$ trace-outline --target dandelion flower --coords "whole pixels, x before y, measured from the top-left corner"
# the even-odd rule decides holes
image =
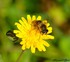
[[[47,23],[47,20],[43,20],[42,23],[45,24],[47,31],[47,33],[45,34],[41,33],[40,30],[35,28],[37,26],[34,26],[32,22],[35,21],[36,21],[40,20],[41,22],[41,16],[38,16],[36,19],[36,15],[35,17],[33,14],[32,19],[30,15],[27,15],[27,21],[23,16],[20,21],[19,19],[19,23],[16,22],[15,25],[16,25],[18,29],[13,31],[15,32],[13,33],[15,33],[17,37],[21,38],[23,40],[19,43],[22,45],[22,50],[29,49],[31,48],[31,52],[34,53],[35,53],[35,50],[38,49],[40,51],[46,51],[46,48],[44,47],[49,47],[50,46],[49,43],[44,40],[45,39],[54,39],[54,36],[48,34],[52,33],[52,27],[49,27],[49,25],[51,24]]]

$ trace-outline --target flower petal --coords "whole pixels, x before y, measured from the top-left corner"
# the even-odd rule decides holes
[[[21,24],[17,23],[14,24],[18,26],[16,27],[21,31],[23,31],[24,30]],[[20,30],[20,28],[21,28],[21,29]]]
[[[22,20],[26,22],[26,19],[23,17],[21,17]]]
[[[21,24],[23,24],[23,25],[28,26],[28,23],[24,17],[21,18],[22,19],[22,22],[21,21],[19,21]],[[23,23],[22,22],[23,22]]]
[[[27,15],[27,19],[29,24],[31,24],[32,20],[31,21],[31,16],[29,15]]]
[[[24,45],[26,42],[24,39],[19,43],[22,45]]]
[[[21,20],[19,20],[19,22],[23,27],[24,28],[25,28],[27,24],[26,24]],[[22,19],[23,19],[23,18],[22,17]]]
[[[36,16],[34,14],[32,17],[32,21],[36,20]]]
[[[13,30],[13,32],[17,34],[18,33],[21,31],[17,30]]]
[[[48,34],[52,33],[52,27],[48,27],[47,29],[48,29],[47,35]]]
[[[43,20],[43,22],[46,26],[47,23],[47,20]]]
[[[41,38],[44,39],[54,39],[54,36],[50,35],[42,35]]]
[[[31,45],[29,41],[27,41],[26,44],[26,48],[29,49]]]
[[[54,36],[50,35],[47,35],[47,38],[50,39],[54,39]]]
[[[25,50],[25,45],[23,45],[22,48],[22,50]]]
[[[21,33],[15,35],[18,36],[16,37],[23,38],[23,34]]]
[[[38,43],[37,42],[36,48],[40,51],[42,51],[41,45]]]
[[[41,20],[41,16],[39,16],[38,15],[37,20]]]
[[[48,42],[47,44],[47,42],[43,40],[43,44],[47,47],[49,47],[50,46]]]
[[[31,46],[31,52],[34,53],[35,53],[35,47]]]
[[[48,23],[45,25],[48,27],[51,25]]]
[[[42,50],[45,51],[46,51],[46,49],[42,44],[41,46]]]

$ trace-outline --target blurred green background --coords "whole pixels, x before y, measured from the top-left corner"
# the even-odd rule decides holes
[[[17,21],[18,23],[19,18],[20,20],[23,15],[26,19],[26,15],[28,14],[33,15],[37,15],[35,16],[41,15],[42,17],[42,19],[47,19],[47,20],[51,25],[53,27],[53,31],[52,35],[56,36],[55,37],[55,39],[54,40],[50,40],[46,41],[50,44],[50,47],[46,48],[47,49],[46,52],[42,52],[36,51],[36,53],[34,54],[31,53],[30,50],[26,50],[22,56],[19,62],[62,62],[67,61],[65,62],[70,62],[70,0],[0,0],[0,62],[16,62],[17,59],[21,52],[21,46],[18,44],[14,44],[14,42],[13,42],[9,39],[8,38],[6,35],[6,32],[9,30],[16,29],[16,26],[13,24]]]

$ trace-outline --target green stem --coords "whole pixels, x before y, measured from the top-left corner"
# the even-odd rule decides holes
[[[22,55],[24,51],[22,49],[22,51],[16,61],[17,62],[19,62]]]

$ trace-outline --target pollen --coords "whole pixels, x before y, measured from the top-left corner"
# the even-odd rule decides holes
[[[21,42],[20,43],[22,46],[22,50],[29,49],[31,49],[31,52],[34,53],[35,53],[35,50],[38,49],[40,51],[46,51],[46,47],[49,47],[51,45],[46,41],[43,39],[54,39],[54,36],[50,35],[51,32],[52,34],[52,27],[48,27],[51,25],[48,23],[47,24],[47,20],[43,20],[43,22],[46,26],[46,29],[49,31],[45,34],[41,34],[39,30],[35,29],[33,25],[32,24],[33,21],[41,20],[41,16],[38,16],[37,19],[35,15],[32,16],[32,17],[29,15],[27,15],[27,19],[23,18],[25,17],[20,18],[22,19],[18,21],[20,22],[16,22],[15,25],[16,25],[18,29],[13,31],[15,32],[13,33],[15,33],[17,37],[21,38]]]

